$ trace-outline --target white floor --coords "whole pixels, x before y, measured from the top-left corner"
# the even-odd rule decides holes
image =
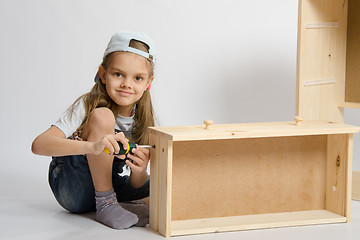
[[[49,239],[53,240],[60,239],[88,240],[95,239],[144,239],[148,240],[155,239],[166,239],[147,228],[140,228],[134,227],[127,230],[113,230],[99,223],[94,220],[94,214],[77,215],[68,213],[61,208],[49,194],[49,197],[44,197],[39,199],[31,198],[0,198],[0,239],[18,240],[27,239],[32,239],[36,240]],[[195,235],[175,237],[174,239],[202,239],[206,240],[215,239],[274,239],[278,240],[285,239],[324,239],[328,240],[335,239],[360,239],[360,202],[352,201],[352,221],[349,225],[345,223],[339,224],[315,225],[309,226],[244,231],[221,233]]]

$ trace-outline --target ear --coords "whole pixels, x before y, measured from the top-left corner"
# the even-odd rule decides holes
[[[154,76],[152,76],[148,81],[147,86],[148,84],[147,90],[150,90],[151,89],[151,85],[154,79]]]
[[[101,82],[104,84],[106,84],[106,76],[105,78],[106,73],[105,69],[101,66],[99,66],[99,70],[98,70],[100,78],[101,78]]]

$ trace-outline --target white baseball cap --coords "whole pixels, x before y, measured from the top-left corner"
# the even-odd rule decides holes
[[[156,50],[154,46],[153,41],[144,33],[128,31],[122,31],[114,34],[109,42],[104,54],[103,58],[104,58],[109,54],[116,51],[131,52],[142,56],[146,58],[152,62],[154,64],[155,64],[156,58]],[[147,45],[148,47],[148,51],[150,52],[145,52],[141,50],[134,48],[130,47],[130,41],[132,40],[136,40],[141,42]]]

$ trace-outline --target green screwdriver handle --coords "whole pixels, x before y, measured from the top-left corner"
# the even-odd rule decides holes
[[[131,142],[127,142],[127,147],[125,150],[122,143],[118,141],[118,142],[120,149],[119,153],[115,154],[115,153],[112,155],[125,155],[132,151],[132,149],[137,147],[136,144],[136,143]],[[109,154],[110,154],[110,150],[107,148],[105,148],[104,151]]]

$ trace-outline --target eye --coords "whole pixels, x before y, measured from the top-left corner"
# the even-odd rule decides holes
[[[123,74],[119,73],[120,72],[115,72],[114,75],[115,77],[119,77],[117,78],[123,77]]]
[[[137,81],[142,81],[143,79],[143,77],[139,76],[138,76],[134,79]]]

